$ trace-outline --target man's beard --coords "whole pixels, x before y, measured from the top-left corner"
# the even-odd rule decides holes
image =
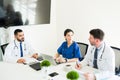
[[[95,44],[96,43],[90,42],[90,43],[93,47]]]
[[[16,39],[20,42],[24,42],[24,38],[20,39]]]

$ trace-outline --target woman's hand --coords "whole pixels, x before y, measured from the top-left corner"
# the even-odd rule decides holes
[[[61,57],[57,57],[59,58],[56,58],[56,62],[61,63],[65,63],[67,61],[63,58]]]

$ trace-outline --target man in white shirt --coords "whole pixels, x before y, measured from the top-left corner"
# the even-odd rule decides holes
[[[101,73],[85,73],[85,76],[87,80],[96,80],[94,79],[98,80],[102,80],[100,79],[103,78],[103,73],[106,74],[106,72],[110,71],[109,72],[114,74],[115,70],[115,56],[114,52],[111,47],[106,44],[103,40],[104,36],[104,32],[100,29],[93,29],[89,32],[90,34],[89,41],[92,46],[91,46],[87,52],[87,53],[84,59],[80,63],[75,66],[76,68],[76,69],[80,70],[82,67],[86,66],[90,66],[97,69],[101,71]]]
[[[26,61],[25,57],[27,56],[28,58],[28,54],[30,58],[31,57],[37,59],[38,57],[38,53],[35,53],[34,51],[28,43],[24,41],[24,33],[21,29],[17,29],[14,31],[14,35],[15,39],[13,42],[9,43],[10,44],[6,47],[4,57],[4,61],[8,62],[19,63],[26,63]]]

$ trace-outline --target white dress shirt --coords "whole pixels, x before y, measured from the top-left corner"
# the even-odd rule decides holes
[[[102,42],[102,43],[98,49],[98,53],[97,64],[99,70],[103,71],[103,73],[100,74],[95,74],[97,79],[97,80],[101,80],[97,78],[102,78],[100,75],[102,74],[102,76],[104,72],[106,75],[105,71],[106,72],[108,72],[109,70],[109,72],[114,74],[115,72],[115,54],[111,47],[109,46],[104,42]],[[83,65],[81,66],[89,65],[87,66],[92,66],[93,68],[94,54],[96,47],[95,46],[91,46],[88,51],[84,59],[82,60],[84,61],[79,62]]]
[[[12,41],[14,42],[8,43],[10,44],[6,47],[4,57],[4,61],[8,62],[12,62],[16,63],[18,59],[22,58],[19,56],[21,55],[20,50],[20,42],[16,40]],[[29,45],[28,43],[24,41],[25,42],[22,42],[23,56],[24,57],[29,55],[30,57],[34,52],[35,54],[35,52],[31,46],[30,47],[30,43]]]

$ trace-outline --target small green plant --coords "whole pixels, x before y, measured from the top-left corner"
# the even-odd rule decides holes
[[[46,60],[42,61],[41,64],[42,68],[43,66],[46,67],[50,66],[51,65],[50,61]]]
[[[78,72],[74,71],[69,71],[71,72],[68,72],[66,76],[68,78],[66,79],[74,80],[78,80],[79,76]]]

